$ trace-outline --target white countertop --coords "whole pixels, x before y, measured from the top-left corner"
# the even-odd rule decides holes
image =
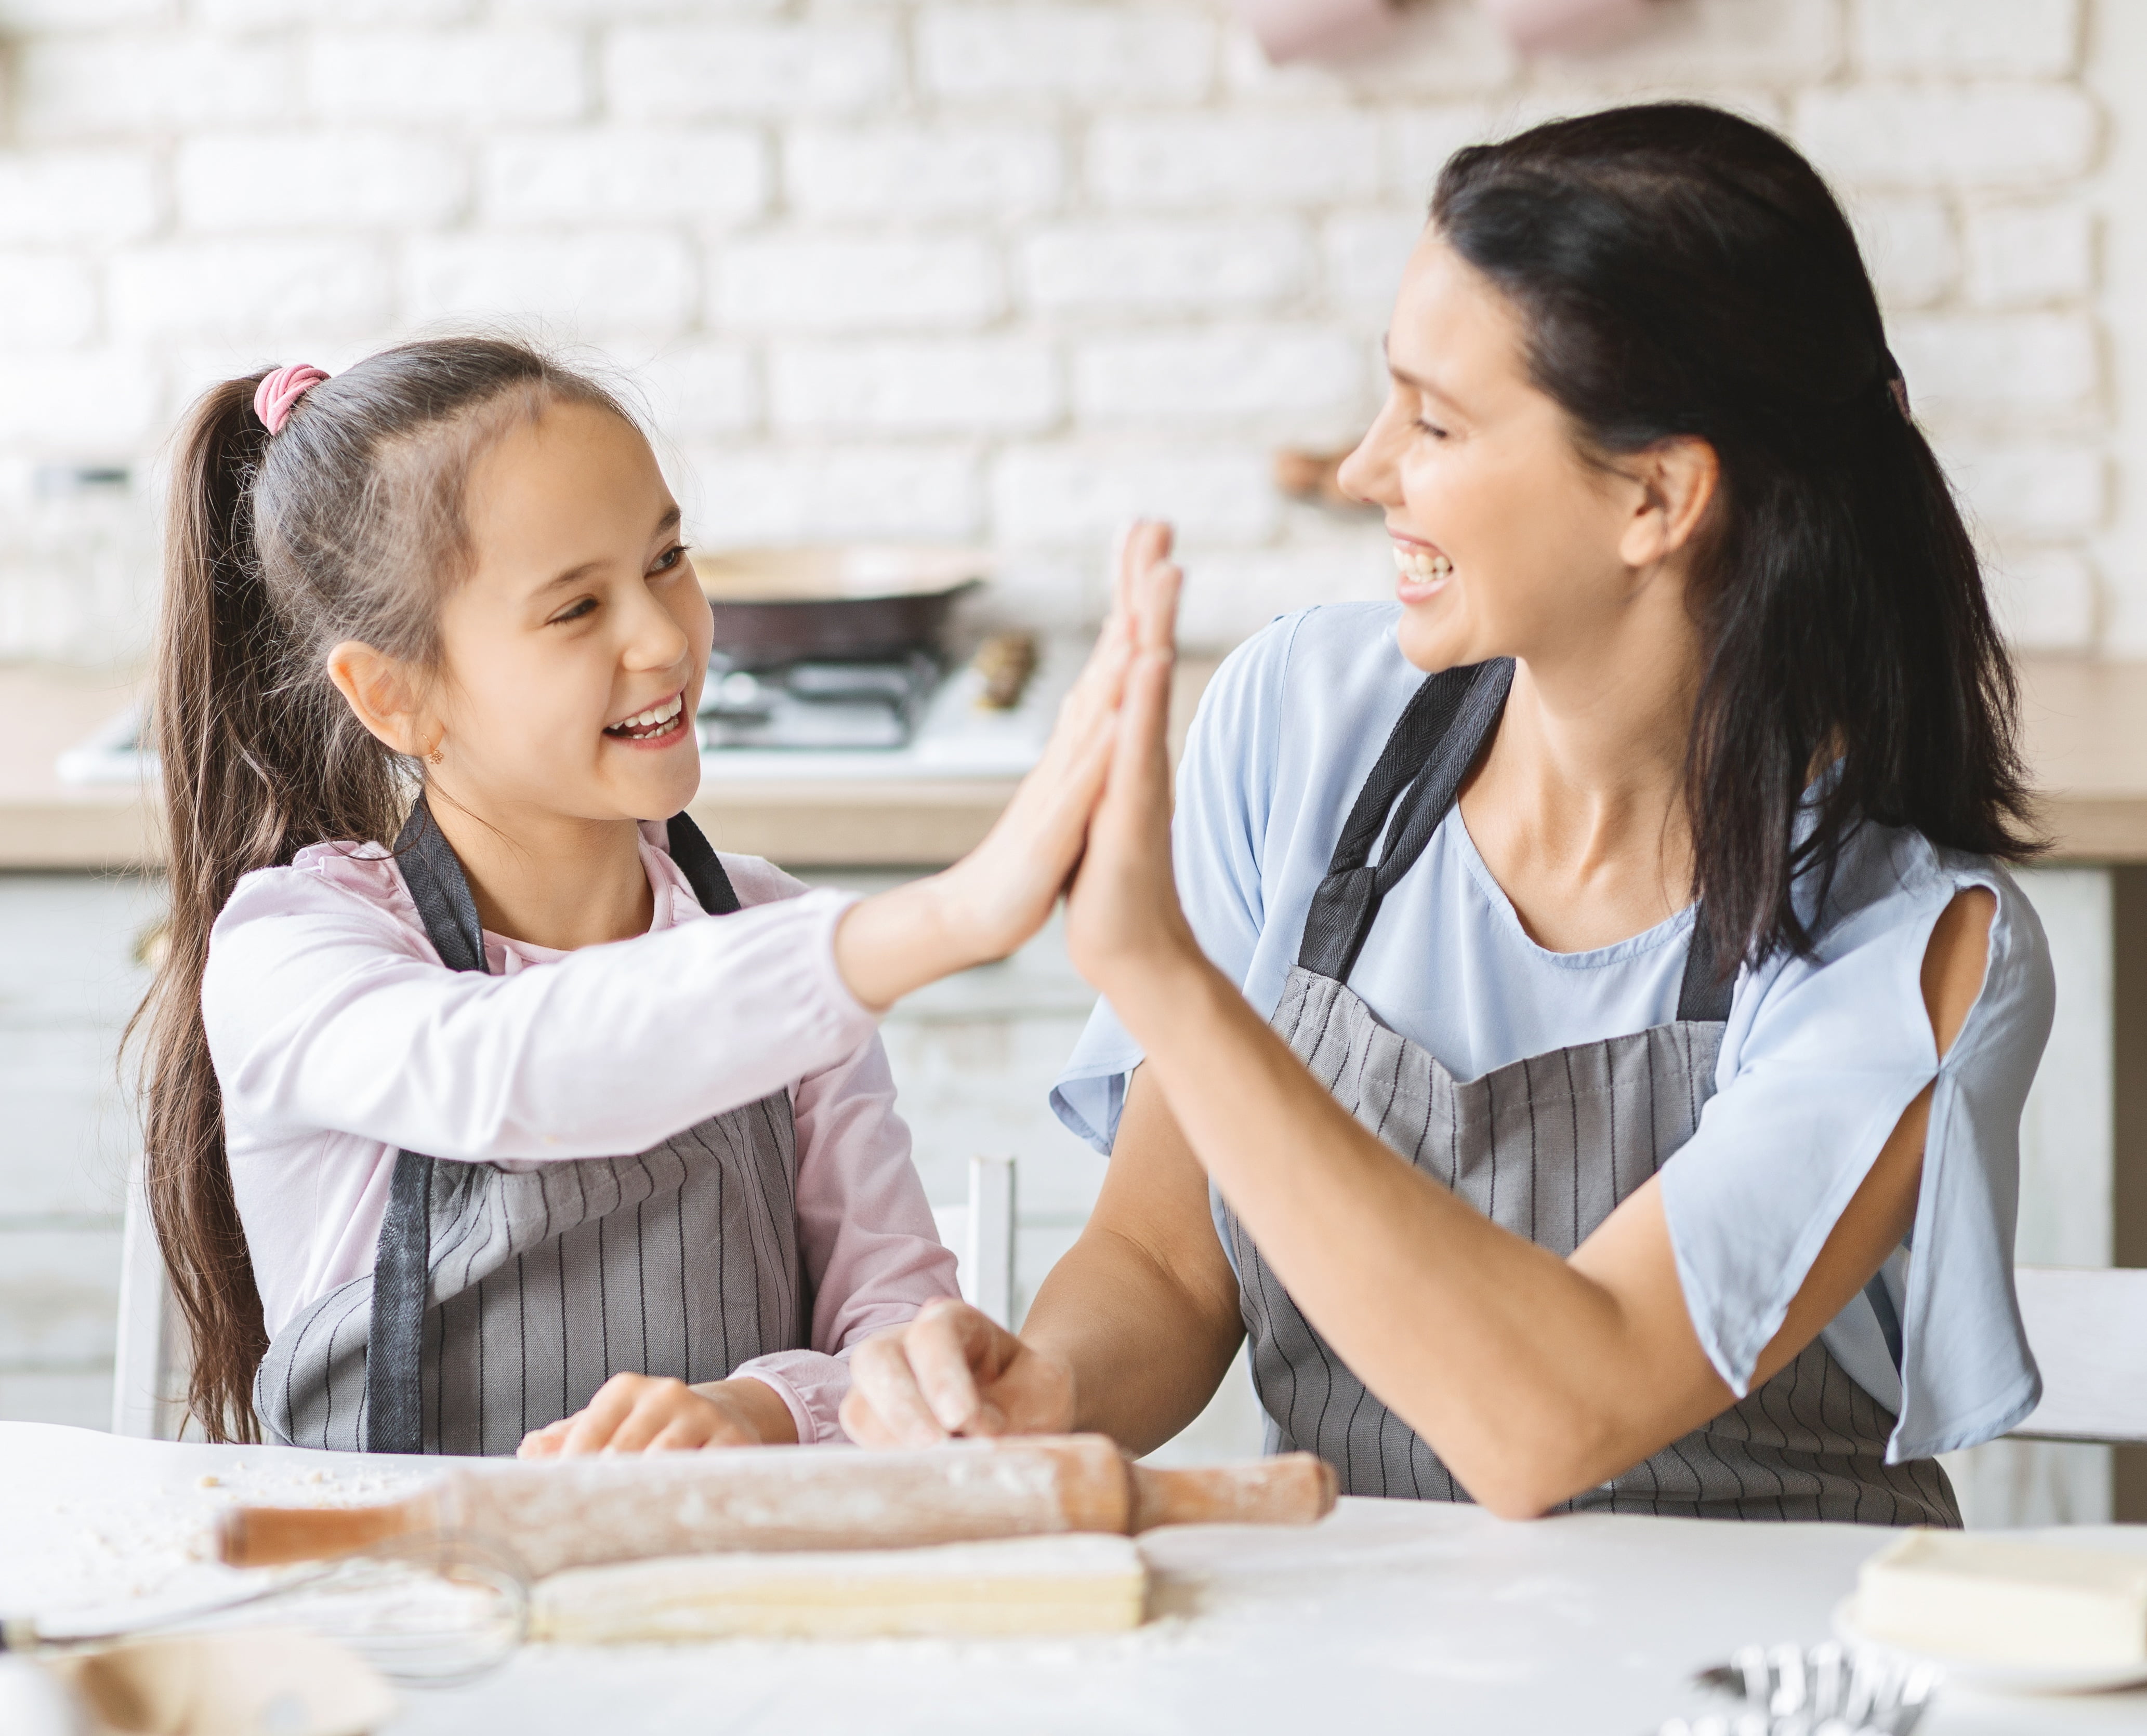
[[[510,1730],[521,1736],[670,1732],[1041,1736],[1063,1733],[1289,1732],[1415,1730],[1504,1736],[1644,1736],[1669,1715],[1707,1708],[1687,1678],[1744,1643],[1822,1639],[1861,1562],[1889,1533],[1849,1526],[1726,1523],[1604,1516],[1505,1524],[1473,1508],[1353,1499],[1312,1530],[1189,1528],[1148,1533],[1141,1544],[1157,1576],[1156,1618],[1134,1633],[1042,1640],[730,1643],[679,1648],[530,1648],[497,1674],[463,1688],[407,1693],[393,1736]],[[288,1503],[387,1498],[413,1481],[404,1463],[293,1450],[158,1444],[42,1425],[0,1423],[0,1610],[54,1613],[76,1601],[204,1590],[229,1574],[185,1553],[219,1506],[240,1498]],[[1954,1693],[1942,1696],[1919,1736],[1999,1736],[2147,1729],[2147,1692],[2029,1700]],[[2147,1550],[2147,1528],[2102,1535]]]

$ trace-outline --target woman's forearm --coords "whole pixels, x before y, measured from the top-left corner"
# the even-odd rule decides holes
[[[1552,1253],[1499,1228],[1404,1161],[1348,1114],[1249,1007],[1238,990],[1203,960],[1179,956],[1110,991],[1178,1124],[1307,1317],[1369,1387],[1428,1439],[1477,1498],[1502,1512],[1533,1512],[1619,1471],[1714,1413],[1731,1397],[1698,1350],[1671,1271],[1667,1296],[1622,1296]]]
[[[1193,1294],[1146,1250],[1116,1231],[1092,1223],[1074,1246],[1050,1271],[1032,1304],[1020,1336],[1035,1350],[1065,1363],[1074,1371],[1074,1428],[1107,1433],[1132,1453],[1145,1453],[1173,1438],[1201,1412],[1229,1366],[1244,1335],[1236,1308]]]

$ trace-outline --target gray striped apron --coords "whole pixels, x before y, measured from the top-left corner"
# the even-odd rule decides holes
[[[610,1376],[623,1370],[673,1376],[693,1384],[727,1378],[742,1361],[808,1344],[811,1299],[798,1253],[792,1113],[785,1091],[704,1121],[638,1156],[547,1162],[523,1170],[398,1153],[373,1271],[318,1298],[277,1334],[256,1377],[253,1401],[271,1438],[328,1449],[476,1455],[513,1453],[527,1432],[578,1411]],[[397,843],[395,853],[429,938],[449,968],[485,970],[482,928],[460,864],[420,799]],[[669,822],[670,852],[710,914],[734,913],[740,905],[714,851],[683,813]]]
[[[1732,983],[1714,970],[1704,928],[1697,923],[1673,1023],[1529,1057],[1470,1081],[1458,1081],[1432,1054],[1388,1028],[1345,984],[1383,899],[1418,858],[1497,726],[1513,672],[1503,660],[1430,677],[1413,696],[1346,820],[1272,1023],[1315,1077],[1391,1148],[1502,1227],[1565,1257],[1692,1136],[1713,1085]],[[1934,1460],[1888,1465],[1884,1452],[1894,1421],[1815,1340],[1770,1379],[1714,1418],[1564,1508],[1686,1516],[1959,1525],[1953,1491]],[[1239,1274],[1254,1379],[1269,1418],[1269,1451],[1314,1450],[1335,1468],[1346,1494],[1453,1500],[1469,1498],[1424,1441],[1367,1389],[1308,1322],[1234,1214],[1219,1202],[1219,1213]]]

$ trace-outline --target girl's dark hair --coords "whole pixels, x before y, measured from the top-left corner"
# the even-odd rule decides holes
[[[1720,460],[1721,490],[1695,561],[1692,599],[1705,658],[1685,764],[1697,893],[1723,968],[1783,951],[1809,954],[1813,893],[1824,899],[1848,837],[1863,819],[1912,829],[1938,845],[2014,860],[2036,851],[2016,737],[2014,673],[1989,609],[1973,542],[1935,457],[1911,420],[1871,284],[1848,222],[1821,178],[1793,147],[1767,128],[1702,104],[1633,106],[1539,126],[1503,143],[1464,148],[1445,165],[1430,210],[1434,229],[1522,311],[1533,381],[1568,413],[1590,454],[1610,460],[1679,436],[1708,442]],[[1838,767],[1799,813],[1816,770]]]
[[[241,876],[327,840],[393,842],[422,782],[422,771],[366,731],[326,676],[325,655],[338,642],[359,640],[423,670],[436,667],[438,605],[470,563],[461,506],[471,463],[508,428],[558,402],[590,403],[632,420],[604,388],[520,345],[493,338],[418,343],[375,355],[307,392],[273,437],[253,411],[259,374],[212,387],[192,408],[177,442],[165,549],[165,593],[154,660],[152,737],[162,768],[170,901],[166,953],[132,1028],[144,1032],[146,1189],[166,1268],[192,1343],[188,1410],[212,1439],[256,1439],[251,1382],[267,1344],[263,1309],[228,1168],[220,1092],[203,1026],[200,994],[210,928]]]

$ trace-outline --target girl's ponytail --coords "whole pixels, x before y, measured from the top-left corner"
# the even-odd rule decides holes
[[[268,1340],[226,1157],[220,1095],[203,1022],[199,993],[211,925],[240,874],[265,860],[260,841],[274,826],[263,784],[246,763],[261,756],[248,733],[271,712],[277,629],[251,555],[249,485],[267,431],[252,414],[253,380],[231,380],[213,389],[196,406],[178,443],[167,529],[163,612],[159,623],[150,734],[161,763],[169,893],[164,953],[138,1023],[147,1022],[144,1187],[172,1286],[193,1346],[188,1408],[214,1439],[255,1439],[249,1383]]]
[[[626,414],[603,388],[513,343],[475,338],[413,344],[373,357],[329,381],[313,369],[285,369],[256,408],[263,373],[216,385],[197,403],[178,438],[172,485],[150,735],[161,767],[169,880],[168,939],[151,990],[129,1031],[144,1037],[146,1191],[168,1273],[191,1341],[188,1413],[213,1439],[257,1439],[251,1386],[268,1335],[228,1164],[221,1094],[203,1025],[200,994],[211,928],[242,877],[325,841],[391,843],[423,775],[363,728],[325,675],[326,653],[342,640],[359,640],[421,669],[435,663],[438,600],[467,562],[459,506],[468,468],[491,437],[551,403],[571,399]]]
[[[197,403],[178,442],[166,538],[164,608],[159,627],[150,733],[161,767],[169,900],[165,949],[144,1012],[147,1039],[146,1192],[172,1286],[193,1346],[188,1408],[213,1438],[255,1438],[250,1382],[268,1340],[227,1159],[220,1093],[202,1019],[200,989],[211,927],[240,877],[326,838],[368,834],[393,818],[393,777],[383,750],[354,787],[324,788],[318,707],[291,678],[301,655],[273,606],[256,552],[252,493],[269,433],[253,408],[258,376],[217,385]]]

